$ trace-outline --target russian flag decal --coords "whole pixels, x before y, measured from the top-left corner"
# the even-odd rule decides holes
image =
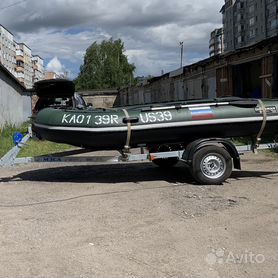
[[[208,119],[214,118],[215,115],[214,114],[211,108],[211,107],[207,106],[209,107],[199,107],[189,108],[190,112],[191,112],[191,116],[193,120],[197,120]]]

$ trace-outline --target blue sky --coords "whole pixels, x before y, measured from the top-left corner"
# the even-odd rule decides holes
[[[41,56],[44,60],[47,69],[62,72],[67,72],[71,78],[76,77],[82,64],[85,51],[94,41],[101,41],[112,37],[116,39],[121,38],[124,43],[129,62],[134,63],[136,67],[136,75],[160,75],[161,71],[167,72],[178,68],[180,64],[180,53],[179,42],[184,41],[184,55],[183,64],[189,64],[207,57],[210,31],[221,26],[222,17],[219,12],[225,0],[207,0],[199,1],[177,0],[168,1],[164,0],[128,0],[123,1],[113,0],[50,0],[46,1],[28,0],[2,0],[0,6],[0,22],[15,35],[17,41],[24,42],[32,49],[33,53]]]

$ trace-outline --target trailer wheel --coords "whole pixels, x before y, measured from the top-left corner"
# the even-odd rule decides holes
[[[230,175],[232,171],[232,160],[230,154],[223,148],[216,146],[207,146],[200,149],[194,154],[192,164],[191,172],[193,177],[198,183],[203,184],[220,184],[226,180]]]

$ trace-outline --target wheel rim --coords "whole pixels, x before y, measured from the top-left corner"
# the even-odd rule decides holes
[[[216,179],[222,177],[226,170],[226,164],[225,160],[223,156],[219,154],[209,154],[203,158],[201,162],[201,168],[202,174],[208,178],[212,179]]]

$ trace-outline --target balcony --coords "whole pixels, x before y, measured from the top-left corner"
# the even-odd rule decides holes
[[[16,69],[17,74],[18,73],[22,72],[23,74],[24,70],[24,67],[20,66],[17,66]]]
[[[24,57],[20,55],[16,55],[16,61],[20,61],[24,62]]]
[[[23,79],[24,81],[24,73],[18,72],[16,75],[17,78],[19,79]]]
[[[19,49],[16,50],[16,55],[19,56],[20,56],[24,57],[24,53],[23,50]]]

